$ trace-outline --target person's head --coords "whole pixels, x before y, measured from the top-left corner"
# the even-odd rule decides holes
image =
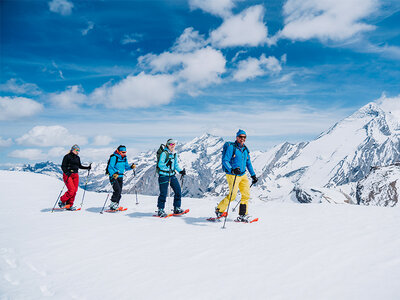
[[[71,152],[75,154],[76,155],[78,155],[80,151],[80,147],[76,144],[74,144],[71,148]]]
[[[121,157],[125,157],[126,155],[127,149],[126,151],[126,146],[122,145],[120,145],[119,147],[118,145],[117,152],[117,153],[121,155]]]
[[[247,136],[245,131],[241,129],[239,129],[236,135],[236,140],[239,144],[243,146],[243,145],[245,141]]]
[[[175,148],[176,144],[176,140],[172,139],[168,139],[167,143],[166,144],[166,145],[171,152],[173,152]]]

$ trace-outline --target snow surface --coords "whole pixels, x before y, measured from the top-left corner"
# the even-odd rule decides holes
[[[87,192],[82,212],[50,212],[62,185],[56,178],[33,173],[0,171],[0,299],[250,299],[400,299],[400,237],[400,209],[369,206],[283,203],[252,200],[249,211],[261,219],[252,225],[232,222],[237,213],[231,213],[224,231],[220,223],[210,223],[204,219],[212,214],[217,198],[196,199],[192,198],[183,199],[183,207],[192,209],[186,216],[161,219],[152,217],[156,204],[156,197],[139,195],[139,205],[135,205],[135,195],[124,195],[120,204],[129,208],[126,212],[115,214],[98,214],[107,194]],[[76,205],[81,203],[82,190],[78,191]]]

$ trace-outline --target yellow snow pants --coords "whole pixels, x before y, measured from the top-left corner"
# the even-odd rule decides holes
[[[227,174],[226,175],[227,180],[229,187],[229,192],[227,196],[218,204],[217,208],[218,208],[220,212],[225,212],[228,206],[230,197],[232,202],[233,201],[234,201],[237,195],[238,189],[239,189],[242,197],[240,203],[242,204],[246,204],[246,215],[247,213],[247,207],[248,201],[250,197],[250,186],[248,178],[246,174],[239,176],[236,177],[235,186],[233,186],[235,175]],[[232,197],[231,198],[231,193],[232,193]]]

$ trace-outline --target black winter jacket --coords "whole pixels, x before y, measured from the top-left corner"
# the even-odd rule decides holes
[[[70,152],[64,156],[61,167],[63,172],[67,175],[71,175],[71,173],[77,173],[78,171],[78,169],[89,169],[89,166],[86,167],[81,165],[80,157],[77,155],[75,155],[72,151]]]

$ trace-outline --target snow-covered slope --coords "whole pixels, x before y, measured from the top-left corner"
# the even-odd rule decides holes
[[[266,152],[252,151],[251,156],[256,173],[260,178],[259,183],[252,188],[252,194],[265,200],[286,199],[290,201],[297,195],[295,190],[324,190],[323,194],[327,197],[336,191],[352,198],[351,202],[355,202],[355,190],[357,182],[366,176],[373,166],[392,164],[400,160],[400,124],[399,115],[392,113],[384,103],[370,103],[347,118],[336,124],[313,141],[294,144],[286,143],[278,145]],[[184,195],[194,197],[202,197],[210,195],[223,195],[226,191],[225,179],[221,167],[221,151],[224,141],[221,137],[205,134],[187,143],[177,146],[182,166],[187,169],[188,174],[185,178]],[[125,181],[125,191],[132,192],[136,189],[141,193],[149,195],[158,195],[157,177],[155,173],[155,149],[142,154],[130,160],[138,164],[136,178],[128,171]],[[107,157],[102,164],[95,164],[88,185],[88,190],[105,191],[110,190],[110,184],[104,173]],[[32,171],[60,176],[60,171],[55,169],[53,164],[47,168],[42,163],[36,166],[26,166],[15,170]],[[248,148],[252,150],[250,138]]]
[[[157,197],[139,195],[139,205],[135,205],[134,194],[124,194],[120,203],[129,209],[119,214],[98,214],[105,200],[105,193],[87,192],[82,210],[77,212],[50,212],[63,183],[49,176],[32,173],[0,171],[0,299],[249,299],[290,300],[350,299],[400,299],[400,286],[397,282],[400,275],[400,240],[397,235],[400,224],[400,209],[368,206],[298,204],[292,203],[267,203],[254,199],[250,205],[250,211],[261,219],[254,224],[239,224],[231,221],[235,214],[230,215],[225,231],[221,229],[221,223],[209,223],[204,219],[212,212],[217,198],[183,199],[183,207],[192,209],[187,216],[164,219],[152,217]],[[81,203],[82,190],[79,190],[76,203]]]

